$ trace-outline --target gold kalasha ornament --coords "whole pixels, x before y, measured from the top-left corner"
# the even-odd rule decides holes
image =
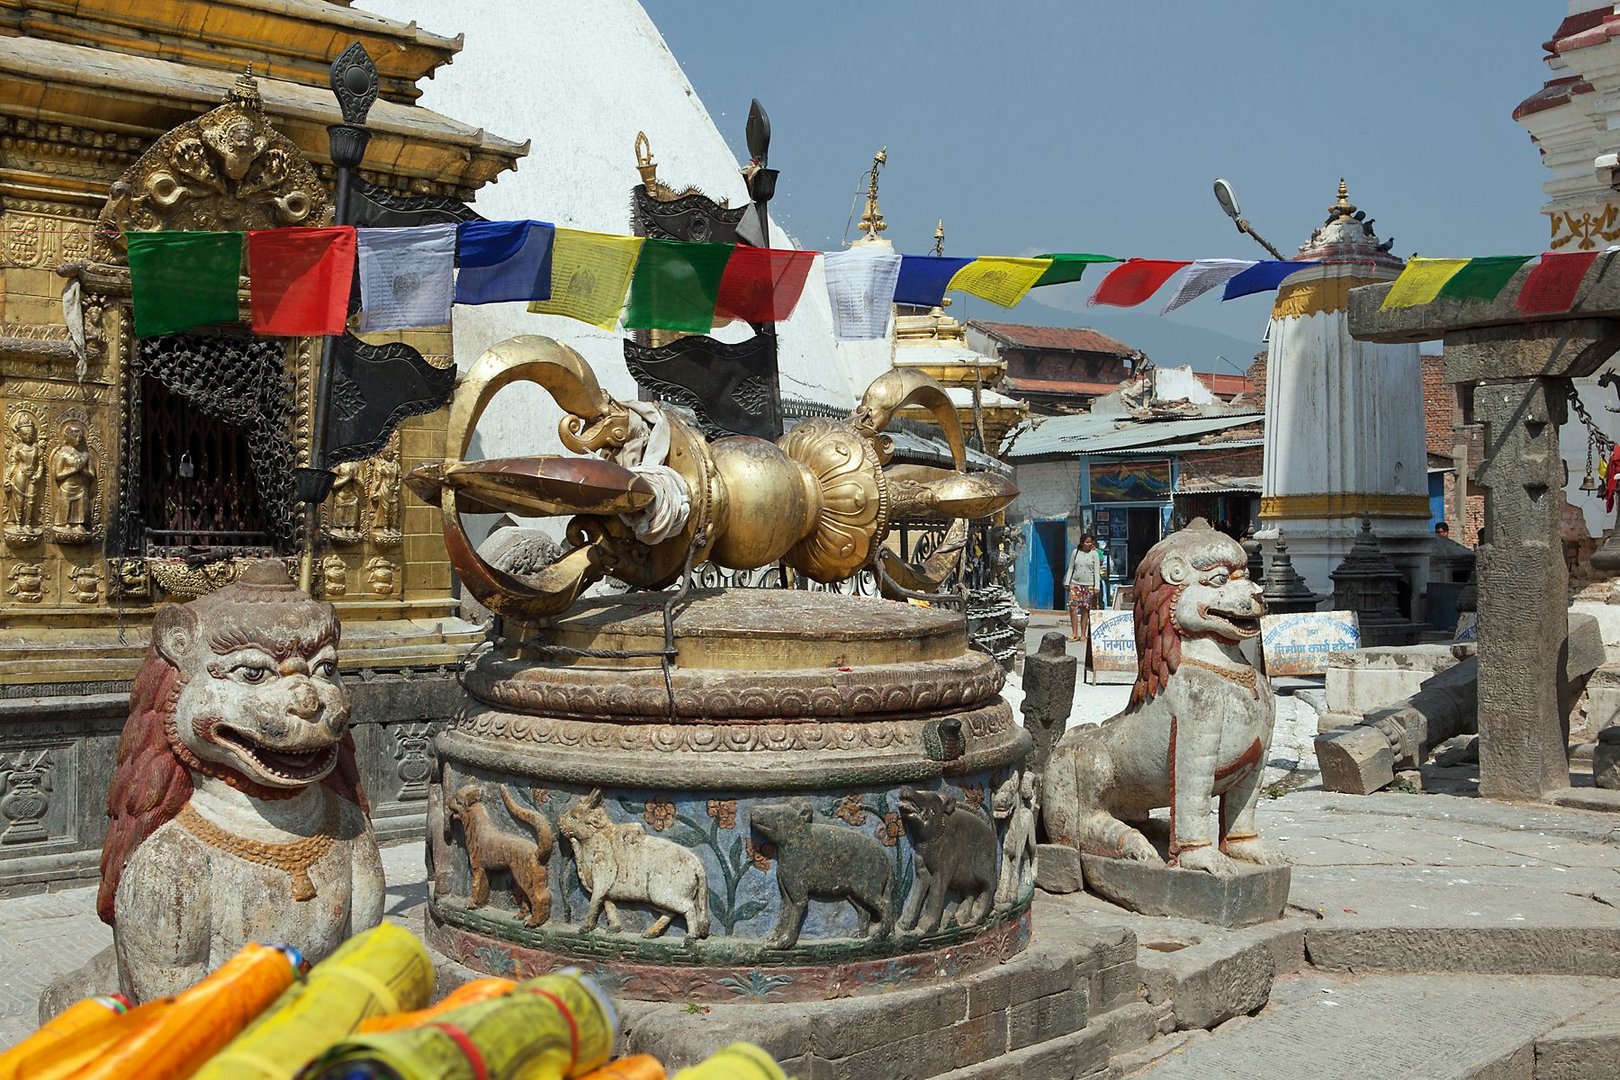
[[[746,436],[709,441],[670,409],[638,402],[634,411],[602,390],[588,364],[574,350],[544,337],[525,335],[500,343],[478,358],[451,407],[447,446],[454,456],[413,471],[406,483],[418,497],[441,508],[448,555],[470,593],[496,614],[527,621],[561,614],[591,583],[610,575],[640,588],[662,588],[705,559],[738,571],[783,562],[817,582],[837,582],[871,565],[891,595],[938,587],[939,567],[910,566],[882,544],[892,522],[909,515],[934,514],[957,519],[987,517],[1011,503],[1018,491],[1004,475],[969,471],[958,415],[943,387],[917,370],[890,370],[873,382],[849,418],[805,420],[776,443]],[[479,419],[497,392],[516,381],[541,385],[566,412],[558,433],[566,448],[589,457],[547,456],[464,461]],[[460,515],[472,512],[532,516],[573,515],[567,530],[569,551],[542,571],[521,580],[483,561],[464,531]],[[907,406],[921,407],[944,429],[956,469],[888,465],[894,449],[884,431],[895,414]],[[646,436],[649,411],[667,432],[668,450],[662,463],[679,479],[658,483],[620,462]],[[683,499],[690,505],[683,523],[654,542],[645,542],[622,516],[655,511],[658,500]]]

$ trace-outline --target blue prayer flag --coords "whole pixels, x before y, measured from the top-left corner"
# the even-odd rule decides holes
[[[1235,276],[1228,282],[1222,298],[1223,302],[1253,294],[1277,289],[1285,278],[1303,268],[1315,264],[1310,261],[1290,261],[1267,260],[1259,262]]]
[[[948,284],[957,271],[975,260],[968,258],[903,255],[894,298],[894,303],[931,307],[940,305]]]
[[[455,287],[455,302],[459,304],[482,304],[512,301],[542,301],[550,299],[554,227],[549,223],[534,221],[479,221],[460,223],[457,237],[457,263],[460,268]]]

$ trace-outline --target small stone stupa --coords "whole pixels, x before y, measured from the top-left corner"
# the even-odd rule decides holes
[[[1383,553],[1373,532],[1371,519],[1364,516],[1357,540],[1344,560],[1331,574],[1335,587],[1334,600],[1336,609],[1356,611],[1358,617],[1363,645],[1367,647],[1416,644],[1420,627],[1401,612],[1401,590],[1403,575]]]

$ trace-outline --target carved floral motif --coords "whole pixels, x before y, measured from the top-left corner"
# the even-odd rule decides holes
[[[24,562],[14,564],[7,576],[9,583],[5,592],[20,603],[35,604],[42,602],[44,585],[43,569],[40,563]]]
[[[41,841],[49,838],[43,820],[48,811],[53,788],[52,775],[53,764],[49,749],[25,750],[0,756],[0,816],[4,817],[7,826],[0,833],[0,845]]]

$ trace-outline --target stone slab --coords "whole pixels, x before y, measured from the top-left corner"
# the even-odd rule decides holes
[[[1534,1075],[1537,1080],[1612,1080],[1620,1075],[1620,999],[1611,999],[1537,1039],[1534,1049]]]
[[[1035,883],[1038,889],[1055,894],[1067,894],[1080,891],[1084,886],[1084,877],[1078,851],[1068,845],[1054,844],[1037,844]]]
[[[1530,1077],[1530,1071],[1514,1072],[1538,1038],[1570,1016],[1594,1007],[1618,992],[1607,980],[1497,976],[1372,977],[1261,1016],[1186,1047],[1183,1052],[1151,1065],[1137,1076],[1159,1080],[1243,1080],[1307,1077],[1317,1080],[1481,1080],[1486,1077]]]
[[[1362,642],[1356,613],[1351,611],[1329,611],[1262,616],[1262,650],[1267,677],[1313,675],[1327,672],[1332,656],[1357,650]]]
[[[1221,876],[1130,860],[1106,858],[1082,853],[1081,860],[1087,886],[1097,895],[1136,912],[1192,919],[1225,927],[1247,926],[1280,918],[1288,899],[1291,869],[1286,865],[1246,868],[1233,875]]]

